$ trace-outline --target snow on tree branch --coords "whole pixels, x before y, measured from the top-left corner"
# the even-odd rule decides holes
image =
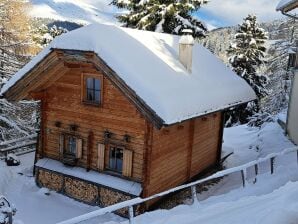
[[[124,26],[134,28],[145,30],[181,35],[183,29],[192,29],[194,37],[203,37],[207,29],[206,25],[202,22],[197,19],[192,15],[195,11],[199,10],[200,7],[208,2],[208,0],[185,0],[181,1],[177,0],[166,1],[158,0],[113,0],[112,3],[120,8],[128,9],[130,13],[123,14],[118,17],[119,20],[124,23]]]

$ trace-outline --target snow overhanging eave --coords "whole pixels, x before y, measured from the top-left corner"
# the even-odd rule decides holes
[[[203,117],[204,116],[214,113],[227,110],[227,109],[238,106],[251,102],[255,100],[256,100],[256,98],[252,98],[252,99],[245,101],[240,101],[226,105],[222,107],[217,107],[219,108],[207,110],[203,112],[193,114],[193,115],[186,116],[178,120],[174,120],[165,122],[164,126],[169,126],[184,122],[185,121],[195,118]]]
[[[296,7],[298,6],[298,1],[296,0],[289,0],[287,1],[281,1],[276,8],[276,11],[280,11],[285,15],[290,16],[288,15],[293,16],[292,14],[288,14],[288,12],[292,10]]]
[[[14,86],[18,84],[18,82],[19,82],[29,74],[38,66],[39,66],[42,61],[54,51],[51,49],[45,49],[41,52],[27,64],[17,72],[11,78],[8,82],[4,84],[2,88],[1,87],[0,97],[5,97],[5,94]]]

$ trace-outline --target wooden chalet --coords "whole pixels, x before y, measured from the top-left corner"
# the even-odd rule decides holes
[[[183,37],[129,29],[108,25],[91,25],[68,33],[59,37],[13,77],[3,88],[1,94],[12,102],[27,99],[41,100],[41,123],[39,145],[36,155],[36,180],[38,185],[52,189],[83,202],[105,206],[137,196],[146,197],[187,182],[207,170],[218,165],[220,161],[223,130],[223,110],[254,100],[256,96],[250,87],[207,50],[193,41],[189,34]]]

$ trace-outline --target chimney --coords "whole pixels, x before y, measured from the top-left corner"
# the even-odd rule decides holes
[[[194,39],[192,36],[192,30],[190,29],[185,29],[181,32],[183,33],[179,41],[179,59],[189,73],[193,72],[192,71],[192,51],[194,43]]]

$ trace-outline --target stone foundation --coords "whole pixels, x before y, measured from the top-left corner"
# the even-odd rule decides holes
[[[72,177],[59,173],[45,169],[36,167],[36,181],[38,186],[47,188],[63,194],[67,196],[75,199],[82,202],[92,205],[98,205],[102,207],[106,207],[117,203],[129,200],[136,196],[131,195],[103,186],[76,178],[77,177]],[[126,217],[128,214],[128,209],[121,209],[115,213]]]

